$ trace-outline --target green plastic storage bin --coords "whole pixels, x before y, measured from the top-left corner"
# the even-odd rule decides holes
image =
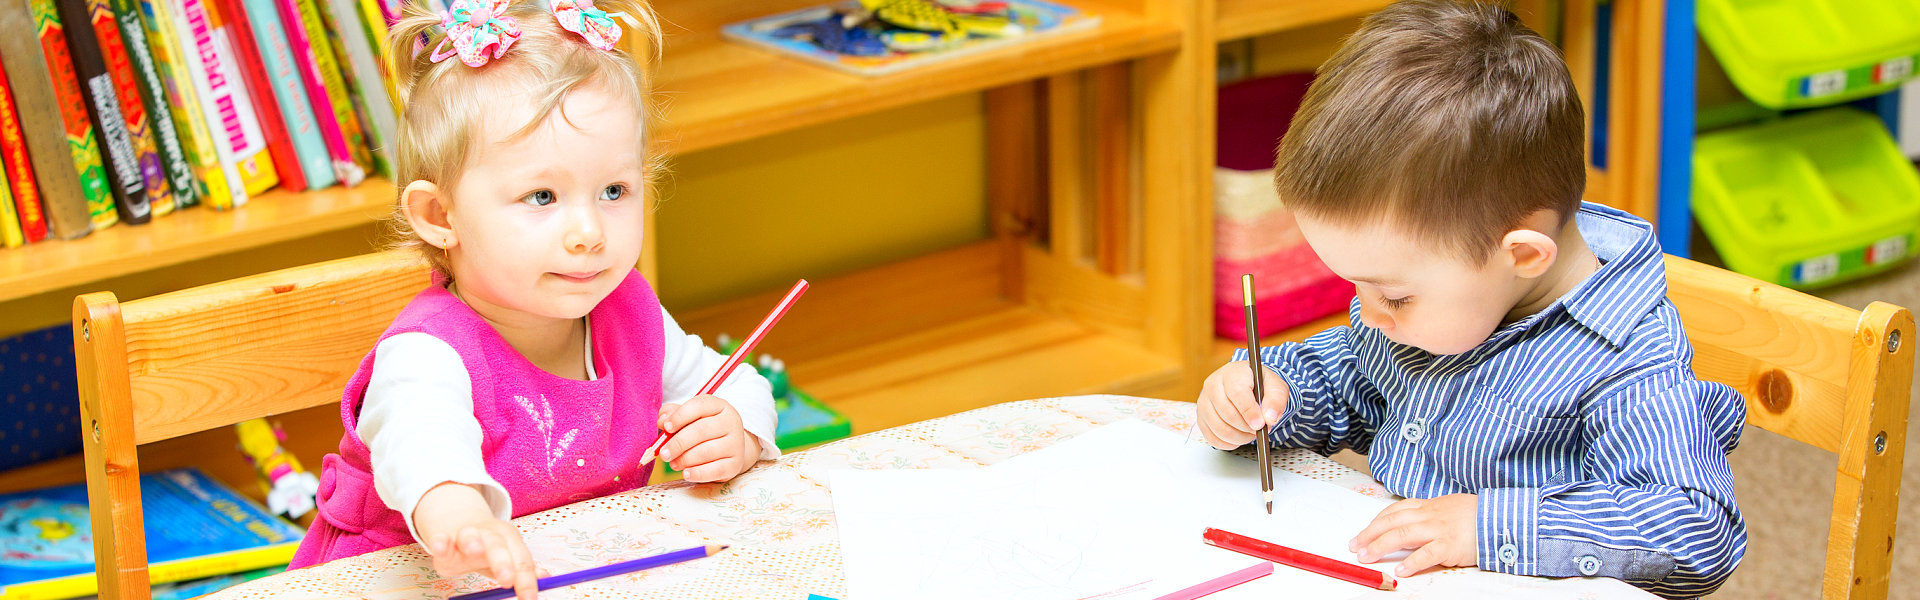
[[[1827,106],[1892,90],[1913,76],[1920,59],[1920,0],[1698,0],[1698,30],[1738,88],[1756,103],[1773,110]]]
[[[1879,119],[1851,108],[1834,108],[1704,135],[1695,140],[1692,206],[1698,223],[1732,270],[1760,279],[1792,287],[1804,288],[1834,283],[1884,270],[1915,253],[1915,233],[1920,230],[1920,176],[1898,149]]]

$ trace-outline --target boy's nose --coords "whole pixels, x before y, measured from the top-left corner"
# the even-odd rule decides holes
[[[1391,329],[1394,323],[1392,317],[1380,309],[1369,306],[1363,302],[1360,311],[1360,317],[1362,324],[1368,327],[1384,331]]]

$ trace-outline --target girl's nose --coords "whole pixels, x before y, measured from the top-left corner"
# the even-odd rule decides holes
[[[599,216],[594,207],[588,206],[581,210],[585,213],[572,220],[572,225],[564,237],[563,243],[569,253],[590,253],[602,251],[605,242],[604,231],[599,221]]]

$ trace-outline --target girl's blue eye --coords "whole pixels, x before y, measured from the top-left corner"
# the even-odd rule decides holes
[[[626,185],[620,184],[614,184],[602,189],[602,200],[612,201],[621,199],[627,195],[629,191]]]
[[[557,199],[554,193],[549,190],[538,190],[522,197],[520,201],[536,206],[546,206],[554,203]]]

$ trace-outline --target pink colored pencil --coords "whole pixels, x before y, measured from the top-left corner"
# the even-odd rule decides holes
[[[1194,600],[1271,574],[1274,569],[1274,563],[1264,561],[1258,564],[1156,598],[1156,600]]]
[[[802,278],[790,290],[787,294],[759,324],[727,357],[721,366],[702,387],[696,395],[705,395],[714,393],[732,370],[745,358],[809,287],[809,283]],[[658,455],[659,450],[671,439],[673,434],[662,432],[642,456],[642,464],[653,461]]]

